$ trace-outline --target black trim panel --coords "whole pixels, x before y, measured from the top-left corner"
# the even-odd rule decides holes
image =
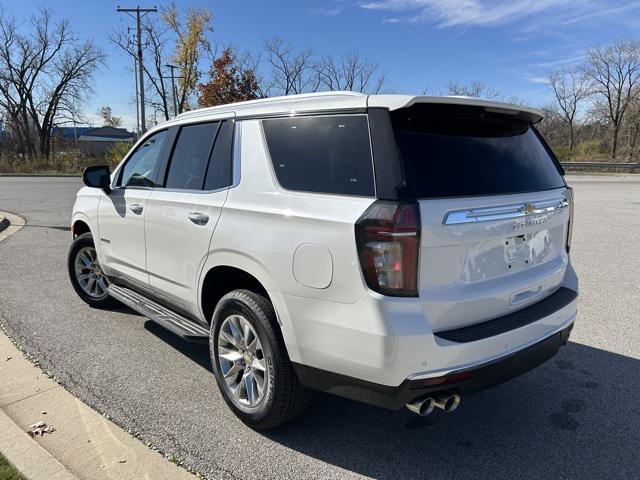
[[[399,198],[398,190],[404,186],[402,166],[396,146],[396,141],[390,117],[389,110],[382,108],[368,108],[370,134],[373,157],[376,188],[376,195],[378,199],[396,200]]]
[[[561,309],[576,299],[578,295],[575,291],[565,287],[562,287],[548,297],[519,311],[484,322],[460,328],[437,332],[433,332],[435,336],[448,340],[461,343],[473,342],[504,333],[522,327],[539,320]]]
[[[527,348],[465,372],[470,373],[465,380],[448,382],[444,381],[435,385],[434,379],[414,380],[406,380],[398,386],[390,386],[378,384],[295,363],[293,365],[300,382],[307,387],[381,407],[397,410],[403,407],[412,400],[442,391],[449,391],[464,395],[481,391],[521,375],[535,368],[553,357],[568,340],[573,324]]]

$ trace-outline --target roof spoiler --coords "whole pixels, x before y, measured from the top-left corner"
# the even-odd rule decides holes
[[[403,108],[407,108],[418,103],[452,105],[475,106],[484,108],[487,112],[503,114],[521,118],[533,124],[540,122],[544,117],[542,111],[529,107],[502,102],[498,102],[477,98],[457,96],[446,96],[442,97],[420,96],[388,95],[369,96],[368,107],[386,107],[391,111]]]

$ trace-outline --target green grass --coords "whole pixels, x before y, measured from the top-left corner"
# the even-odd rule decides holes
[[[26,480],[26,478],[22,475],[7,461],[5,457],[0,454],[0,480]]]

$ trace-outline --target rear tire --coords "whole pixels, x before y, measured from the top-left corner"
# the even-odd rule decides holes
[[[299,383],[288,356],[271,303],[263,296],[247,290],[235,290],[222,297],[216,307],[210,327],[210,352],[214,375],[223,398],[232,411],[247,425],[257,430],[264,430],[276,428],[292,420],[303,412],[310,400],[310,391]]]
[[[87,232],[75,238],[69,250],[68,257],[68,272],[71,283],[78,296],[86,303],[95,308],[107,309],[118,305],[118,302],[109,295],[107,290],[109,283],[108,279],[103,275],[100,265],[98,261],[94,242],[91,233]]]

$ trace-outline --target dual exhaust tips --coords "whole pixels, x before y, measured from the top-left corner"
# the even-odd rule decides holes
[[[428,416],[436,407],[448,413],[453,412],[457,408],[460,403],[461,399],[458,394],[447,392],[441,392],[432,396],[420,397],[406,404],[407,409],[421,416]]]

